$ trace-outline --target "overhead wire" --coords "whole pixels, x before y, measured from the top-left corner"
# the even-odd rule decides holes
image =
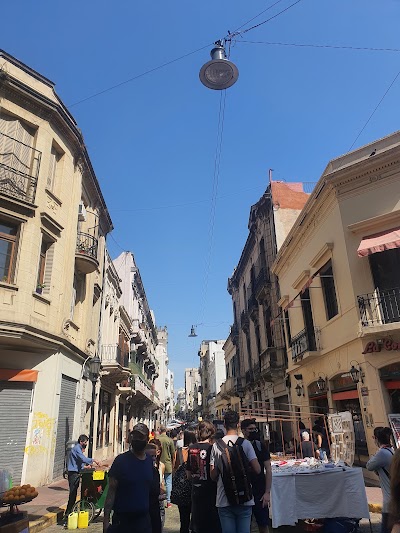
[[[200,312],[201,322],[203,322],[206,307],[209,279],[211,268],[212,255],[214,242],[214,235],[216,212],[217,197],[219,182],[222,147],[224,128],[225,115],[226,97],[226,89],[221,91],[220,98],[216,147],[215,152],[212,191],[209,225],[209,238],[208,249],[205,267],[205,272],[203,286],[203,292],[201,300]]]
[[[362,47],[339,45],[327,45],[321,44],[299,43],[272,42],[266,41],[251,41],[242,39],[237,41],[238,43],[251,44],[260,44],[276,46],[299,47],[303,47],[329,49],[339,49],[361,51],[368,51],[391,52],[400,52],[400,49],[396,48],[384,48],[366,47]]]
[[[394,78],[388,87],[376,106],[359,132],[348,150],[349,151],[351,151],[357,141],[367,126],[378,109],[393,86],[397,80],[400,75],[400,71],[399,71]]]

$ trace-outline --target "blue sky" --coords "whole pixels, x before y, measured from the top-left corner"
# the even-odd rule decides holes
[[[198,79],[198,70],[209,58],[209,48],[75,106],[71,104],[224,37],[277,0],[194,2],[180,0],[147,2],[72,0],[65,2],[23,0],[2,5],[1,47],[55,82],[58,94],[73,113],[83,134],[115,226],[109,246],[114,257],[124,249],[133,251],[142,274],[150,306],[154,309],[158,325],[168,325],[170,359],[177,387],[182,386],[184,368],[198,364],[197,355],[200,339],[226,338],[232,318],[231,301],[226,289],[227,280],[238,260],[246,238],[249,209],[267,186],[268,168],[274,168],[274,179],[312,182],[317,180],[329,160],[347,151],[400,68],[400,53],[282,46],[239,42],[231,49],[231,59],[238,67],[241,75],[236,85],[227,91],[224,133],[210,269],[206,277],[210,238],[210,213],[220,93],[203,88]],[[246,34],[241,40],[386,48],[400,48],[398,29],[400,18],[400,0],[346,0],[303,0],[276,19]],[[356,147],[400,129],[400,76],[357,142]],[[294,0],[283,0],[244,28],[262,21],[292,4]],[[191,323],[200,323],[197,339],[188,339]]]

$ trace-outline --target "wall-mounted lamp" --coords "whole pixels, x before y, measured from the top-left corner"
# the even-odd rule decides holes
[[[304,396],[303,387],[302,385],[298,384],[297,384],[295,388],[297,396],[299,397]]]
[[[360,380],[362,384],[363,383],[364,383],[363,379],[364,375],[363,374],[359,363],[355,360],[354,360],[350,362],[351,367],[349,371],[350,376],[352,380],[355,384],[359,383]],[[355,363],[355,367],[353,363]]]
[[[325,392],[327,389],[327,379],[324,373],[325,378],[321,376],[321,372],[316,382],[318,389],[321,392]]]

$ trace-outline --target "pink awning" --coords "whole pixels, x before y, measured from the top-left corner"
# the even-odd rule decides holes
[[[400,248],[400,228],[394,228],[396,229],[389,230],[382,232],[363,238],[358,248],[357,253],[359,257],[364,257],[376,253],[386,251],[391,249]]]

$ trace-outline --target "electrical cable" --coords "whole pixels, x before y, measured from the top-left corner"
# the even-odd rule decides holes
[[[68,109],[75,106],[108,92],[140,78],[146,75],[161,69],[176,62],[181,60],[209,47],[214,45],[214,43],[209,43],[209,44],[169,61],[135,76],[107,88],[91,95],[87,97],[73,103],[67,106]]]
[[[278,0],[271,5],[249,20],[242,24],[242,25],[235,29],[233,33],[235,33],[239,30],[244,26],[245,26],[272,8],[283,0]]]
[[[209,244],[205,268],[205,272],[202,298],[200,308],[200,314],[201,320],[198,322],[203,322],[205,312],[209,279],[211,267],[212,254],[214,241],[214,235],[217,197],[219,181],[221,157],[225,115],[226,95],[226,90],[222,90],[220,96],[219,112],[217,134],[217,138],[214,162],[214,168],[210,214],[209,229]]]
[[[187,202],[179,204],[174,204],[162,206],[147,207],[134,209],[121,209],[116,207],[115,209],[118,209],[118,212],[135,212],[168,209],[176,208],[199,204],[208,203],[213,199],[209,198],[207,199],[194,201],[192,202]],[[241,189],[236,192],[229,193],[224,195],[217,196],[217,199],[221,199],[233,196],[235,196],[244,192],[259,189],[259,186],[253,187]],[[113,210],[113,206],[108,209]]]
[[[348,152],[352,150],[353,147],[365,129],[376,112],[389,92],[392,87],[395,83],[397,79],[400,75],[400,71],[399,71],[394,78],[374,109],[365,123],[358,134],[348,150]]]
[[[288,6],[284,9],[264,21],[252,26],[251,27],[241,31],[237,31],[231,34],[229,32],[228,35],[223,39],[226,41],[232,40],[234,38],[242,35],[267,23],[276,18],[290,9],[301,2],[303,0],[296,0],[295,2]]]
[[[274,42],[260,41],[255,41],[241,40],[237,43],[252,44],[259,44],[280,46],[295,47],[323,48],[352,50],[361,51],[369,51],[392,52],[400,52],[400,49],[394,48],[385,48],[363,47],[348,46],[334,45],[321,45],[317,44],[297,43]]]

